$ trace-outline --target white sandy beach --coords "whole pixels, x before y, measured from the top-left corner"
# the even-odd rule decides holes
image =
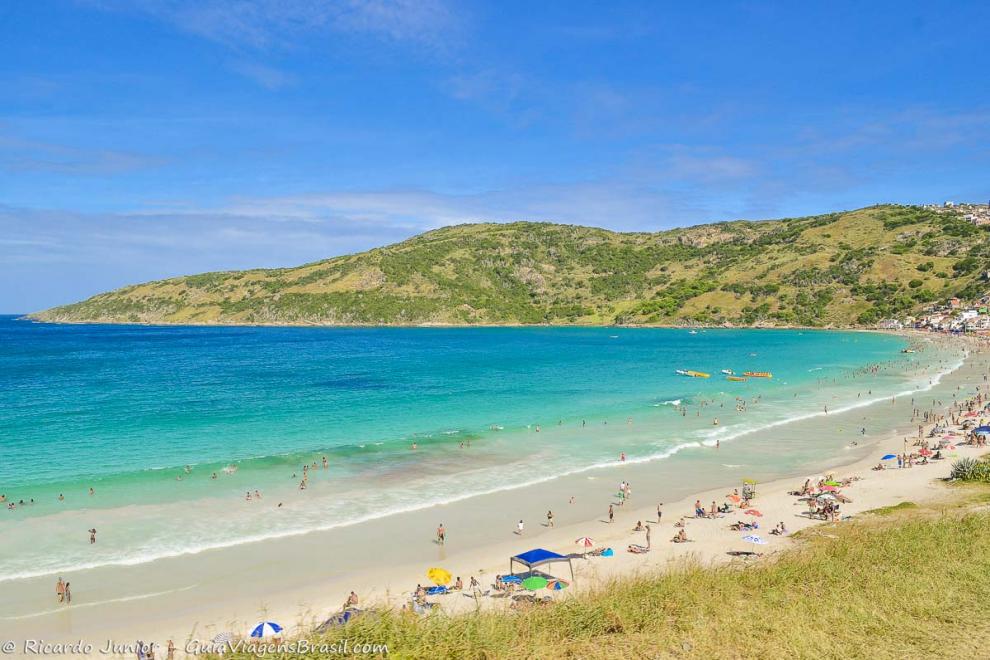
[[[507,573],[510,556],[538,547],[566,554],[582,550],[573,541],[582,535],[595,538],[597,547],[613,547],[616,556],[574,561],[576,583],[557,598],[565,598],[606,578],[654,571],[689,557],[703,563],[738,561],[727,552],[753,549],[728,524],[751,517],[734,512],[717,519],[693,519],[693,501],[721,503],[747,476],[760,481],[753,506],[762,512],[759,534],[770,541],[761,552],[776,553],[789,546],[791,540],[768,533],[781,520],[791,533],[818,523],[803,516],[806,506],[787,493],[800,487],[805,478],[832,473],[839,478],[861,478],[842,492],[853,500],[841,508],[842,517],[906,501],[921,502],[944,496],[948,490],[937,481],[948,475],[953,458],[907,469],[871,470],[883,454],[904,452],[905,438],[916,439],[918,422],[911,422],[911,402],[906,399],[793,422],[773,430],[782,437],[816,438],[861,424],[864,417],[898,420],[872,430],[858,445],[824,455],[818,464],[797,466],[792,477],[766,480],[745,442],[687,452],[665,461],[616,466],[344,528],[235,546],[130,566],[106,566],[71,575],[74,599],[70,608],[55,604],[53,576],[2,583],[0,637],[14,639],[89,640],[99,649],[108,638],[125,642],[139,639],[163,644],[171,638],[181,650],[188,638],[209,639],[221,631],[243,634],[260,619],[278,621],[292,634],[305,632],[340,608],[350,590],[358,592],[362,607],[404,604],[418,583],[427,584],[426,569],[440,565],[467,582],[474,575],[487,589],[497,573]],[[918,394],[916,407],[932,411],[932,400],[941,400],[940,413],[957,397],[971,396],[986,371],[986,357],[974,343],[965,365],[947,375],[929,392]],[[692,465],[711,456],[716,451],[723,468],[703,484],[692,484]],[[453,594],[429,599],[449,613],[476,608],[476,599]],[[621,480],[632,484],[632,501],[616,508],[615,524],[607,523],[607,509]],[[625,551],[629,543],[645,544],[644,533],[631,531],[638,520],[652,525],[652,551],[638,556]],[[670,543],[680,516],[692,516],[685,524],[690,543]],[[434,529],[442,521],[448,530],[446,545],[434,544]],[[975,456],[986,450],[959,445],[957,456]],[[506,599],[481,599],[484,607],[507,607]],[[554,511],[556,526],[552,530],[544,526],[547,509]],[[520,517],[527,522],[523,537],[513,533]],[[656,524],[656,503],[664,502],[662,523]]]

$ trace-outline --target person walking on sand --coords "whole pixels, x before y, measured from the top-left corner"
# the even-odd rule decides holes
[[[62,578],[59,577],[56,584],[56,590],[57,602],[60,603],[64,602],[65,590],[65,584]]]
[[[445,544],[445,527],[442,522],[437,529],[437,542],[440,546]]]
[[[550,529],[554,527],[554,516],[551,510],[548,510],[547,515],[547,525]]]
[[[610,504],[608,509],[608,513],[609,521],[610,524],[614,522],[614,508],[612,504]]]
[[[71,598],[70,583],[66,582],[64,586],[64,600],[65,604],[71,604]]]
[[[517,525],[517,527],[516,534],[521,536],[522,534],[523,536],[524,528],[524,523],[522,519],[520,519]]]
[[[658,503],[657,508],[657,522],[658,526],[661,522],[662,516],[662,509],[663,503]]]

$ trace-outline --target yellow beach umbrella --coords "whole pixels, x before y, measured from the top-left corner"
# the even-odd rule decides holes
[[[427,572],[427,577],[437,585],[446,585],[451,581],[452,577],[450,572],[442,568],[435,567],[429,569]]]

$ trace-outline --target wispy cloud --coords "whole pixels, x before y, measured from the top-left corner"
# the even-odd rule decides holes
[[[297,38],[325,31],[369,35],[388,40],[411,43],[432,48],[442,48],[451,41],[459,28],[459,17],[441,0],[113,0],[80,0],[83,4],[106,10],[138,12],[170,24],[183,31],[237,48],[247,47],[256,49],[290,47]]]
[[[250,79],[267,89],[274,91],[293,85],[297,82],[297,77],[292,74],[271,66],[254,62],[239,60],[229,63],[230,69]]]
[[[126,151],[101,148],[85,148],[17,137],[0,130],[0,170],[12,173],[51,173],[73,175],[98,176],[137,171],[162,165],[166,161],[161,157]]]

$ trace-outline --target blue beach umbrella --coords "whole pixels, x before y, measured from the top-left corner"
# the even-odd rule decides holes
[[[892,460],[897,458],[896,455],[892,454],[888,454],[884,456],[883,456],[881,460]]]
[[[268,621],[258,623],[256,627],[250,632],[250,637],[255,638],[261,638],[278,635],[283,629],[279,624]]]
[[[990,434],[990,426],[982,426],[975,428],[973,432],[979,434]]]

